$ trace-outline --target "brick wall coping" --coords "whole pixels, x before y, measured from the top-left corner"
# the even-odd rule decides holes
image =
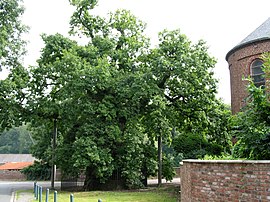
[[[203,163],[201,164],[206,163],[226,163],[231,164],[238,163],[255,164],[270,164],[270,160],[205,160],[191,159],[187,159],[182,161],[183,163],[187,162],[188,163]],[[182,164],[181,162],[180,165]]]

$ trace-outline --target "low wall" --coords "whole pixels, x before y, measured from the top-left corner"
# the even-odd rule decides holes
[[[181,202],[192,202],[199,201],[203,202],[216,201],[258,201],[263,202],[270,201],[270,161],[253,161],[231,160],[184,160],[180,170],[181,182]]]
[[[12,181],[16,180],[14,181],[24,181],[26,180],[26,176],[23,174],[18,170],[0,170],[0,180]]]
[[[27,179],[27,177],[23,174],[19,171],[21,170],[0,170],[0,181],[26,181]],[[61,174],[60,170],[57,170],[56,175],[56,179],[54,180],[58,181],[61,181]]]

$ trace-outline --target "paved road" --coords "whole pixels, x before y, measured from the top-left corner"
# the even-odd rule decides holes
[[[33,184],[35,183],[31,181],[17,182],[5,181],[0,181],[0,202],[11,202],[12,200],[12,193],[17,190],[26,190],[33,189]],[[45,188],[48,187],[50,187],[50,182],[39,182],[37,183]],[[60,186],[60,183],[58,182],[56,182],[55,187]]]
[[[162,179],[162,183],[167,183],[179,184],[180,186],[180,178],[175,178],[170,182],[171,181],[166,182],[166,180],[164,179]],[[148,179],[148,183],[149,185],[152,184],[158,184],[158,179]]]
[[[17,191],[15,190],[26,189],[31,189],[33,186],[33,182],[16,182],[4,181],[0,181],[0,201],[3,202],[10,202],[12,198],[12,192]]]

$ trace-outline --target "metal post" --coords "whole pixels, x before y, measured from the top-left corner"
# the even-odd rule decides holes
[[[162,182],[162,138],[160,134],[158,137],[158,186],[161,186]]]
[[[42,186],[40,186],[39,189],[39,202],[42,202]]]
[[[34,183],[34,197],[36,200],[37,194],[37,193],[36,190],[37,192],[36,187],[37,185],[35,181]]]
[[[70,202],[74,202],[74,195],[72,194],[70,194]]]
[[[54,202],[57,202],[57,191],[55,191],[54,194]]]
[[[34,187],[33,190],[35,194],[36,181],[34,183]]]
[[[36,188],[36,200],[40,199],[39,198],[39,185],[37,185]]]
[[[52,164],[51,179],[51,187],[54,191],[55,188],[55,184],[54,186],[55,182],[56,171],[55,158],[56,143],[57,133],[57,119],[54,119],[53,124],[54,125],[53,130],[52,146]]]
[[[102,200],[100,199],[98,199],[98,202],[102,202]]]
[[[46,191],[46,195],[45,202],[48,202],[49,198],[48,200],[49,196],[49,188],[47,188]]]

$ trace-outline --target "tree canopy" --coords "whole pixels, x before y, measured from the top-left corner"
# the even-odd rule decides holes
[[[76,0],[70,2],[77,8],[70,20],[71,28],[70,34],[78,34],[87,37],[86,45],[81,45],[76,41],[58,34],[52,35],[42,35],[45,45],[41,52],[41,56],[37,61],[38,65],[27,68],[19,68],[11,72],[10,77],[6,79],[6,86],[11,80],[13,85],[7,88],[9,94],[3,100],[7,105],[9,112],[17,111],[18,121],[27,122],[31,124],[33,135],[35,139],[34,156],[47,162],[51,162],[51,154],[55,152],[57,160],[57,166],[61,168],[63,176],[76,176],[84,169],[86,176],[85,189],[101,188],[106,184],[113,184],[117,179],[119,184],[128,188],[141,187],[148,177],[155,174],[157,167],[157,154],[156,141],[160,136],[165,144],[170,145],[174,137],[180,134],[193,133],[200,134],[203,139],[226,146],[227,136],[226,131],[219,134],[224,128],[224,124],[217,116],[223,117],[220,103],[216,98],[216,81],[212,70],[215,64],[215,59],[208,55],[206,44],[202,41],[194,44],[178,30],[169,31],[165,30],[159,34],[159,43],[155,48],[151,48],[149,39],[144,33],[146,25],[127,10],[117,10],[106,18],[92,15],[91,11],[96,5],[98,1]],[[51,143],[53,125],[57,123],[58,134],[56,151],[52,150]],[[8,122],[2,121],[1,126],[6,126]],[[10,113],[9,118],[13,120],[14,113]]]
[[[25,81],[24,77],[28,74],[24,74],[25,71],[22,65],[22,57],[25,52],[24,47],[26,42],[22,38],[22,34],[27,31],[27,27],[23,25],[20,19],[22,15],[24,10],[20,3],[20,0],[5,0],[0,2],[0,73],[3,69],[7,69],[13,73],[9,75],[9,78],[4,80],[0,80],[0,128],[4,129],[12,127],[14,125],[19,125],[21,114],[21,103],[20,103],[23,99],[24,93],[21,92],[25,87]]]
[[[22,24],[20,18],[24,10],[20,3],[20,0],[5,0],[0,2],[0,59],[0,72],[4,68],[8,68],[17,67],[20,63],[21,56],[23,55],[25,42],[22,39],[22,34],[26,31],[26,27]]]

